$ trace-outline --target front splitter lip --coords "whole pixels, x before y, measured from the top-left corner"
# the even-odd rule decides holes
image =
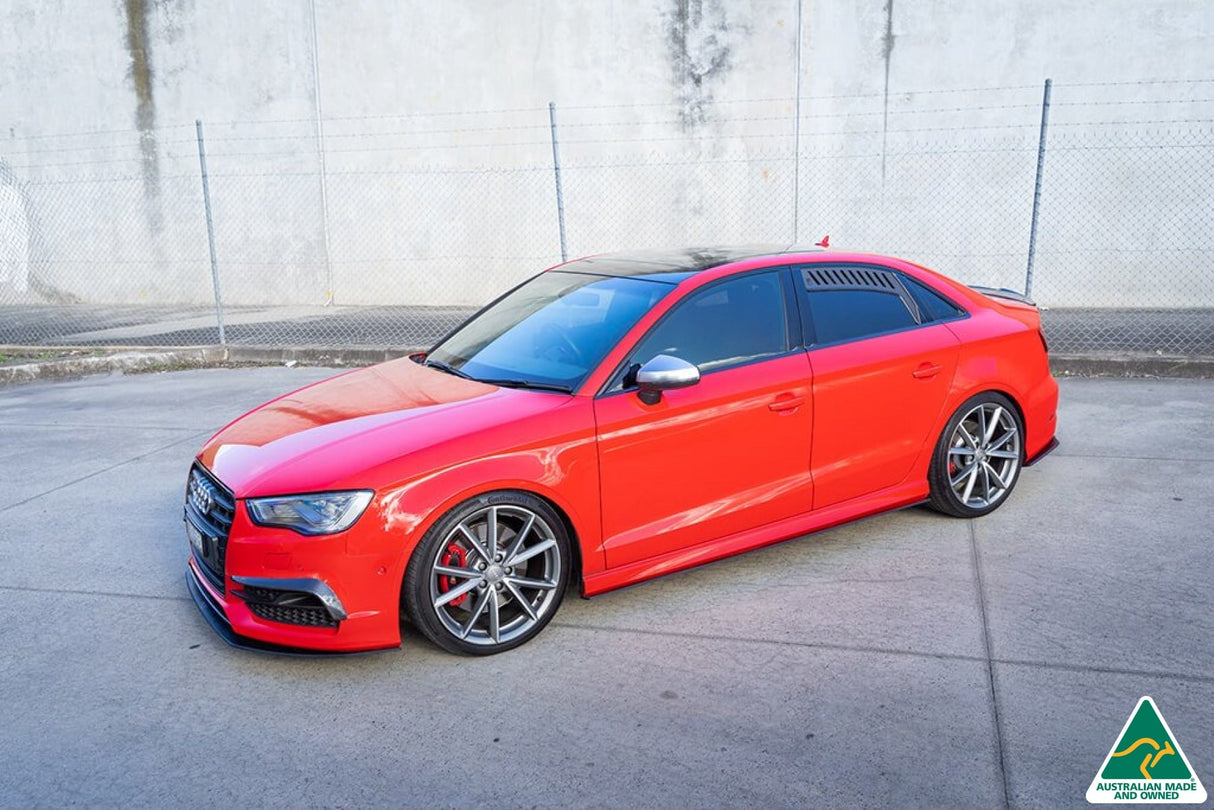
[[[185,578],[190,594],[203,617],[221,639],[234,648],[246,651],[294,657],[319,658],[349,657],[381,652],[391,648],[346,651],[336,650],[310,650],[286,646],[247,637],[235,632],[219,606],[215,604],[199,582],[193,568],[187,564]]]

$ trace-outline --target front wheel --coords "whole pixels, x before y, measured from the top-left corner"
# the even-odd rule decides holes
[[[929,470],[930,504],[937,511],[960,517],[977,517],[990,513],[1003,502],[1015,486],[1022,466],[1023,428],[1018,412],[1007,396],[994,392],[984,392],[968,399],[953,415],[938,441]]]
[[[484,656],[514,648],[536,636],[553,617],[564,595],[569,575],[569,539],[562,521],[547,503],[525,492],[502,491],[472,498],[451,510],[428,530],[412,556],[406,572],[403,594],[409,618],[428,638],[450,652]]]

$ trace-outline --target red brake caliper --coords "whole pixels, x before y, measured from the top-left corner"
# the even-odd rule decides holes
[[[440,558],[440,563],[445,566],[464,568],[466,564],[466,551],[456,543],[451,543]],[[438,588],[441,593],[445,593],[453,589],[457,584],[456,578],[441,574],[438,579]],[[459,606],[469,597],[466,593],[454,599],[448,604]]]

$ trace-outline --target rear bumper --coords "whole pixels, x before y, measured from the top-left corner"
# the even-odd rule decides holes
[[[1058,447],[1060,443],[1056,437],[1052,437],[1047,445],[1033,456],[1025,461],[1024,466],[1027,467],[1032,466],[1038,462]]]
[[[1024,421],[1026,466],[1034,464],[1058,446],[1056,435],[1058,424],[1059,385],[1045,368],[1043,375],[1021,403]]]

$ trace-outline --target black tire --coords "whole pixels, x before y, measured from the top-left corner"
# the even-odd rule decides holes
[[[953,414],[937,442],[929,469],[930,506],[940,512],[957,517],[974,518],[990,513],[1004,502],[1015,486],[1023,464],[1024,428],[1018,411],[1010,399],[1002,394],[990,390],[969,398]]]
[[[413,553],[406,571],[402,595],[410,622],[437,645],[455,654],[490,655],[518,647],[537,635],[555,615],[570,579],[570,542],[563,521],[544,500],[521,491],[499,491],[475,497],[453,508],[428,530]]]

